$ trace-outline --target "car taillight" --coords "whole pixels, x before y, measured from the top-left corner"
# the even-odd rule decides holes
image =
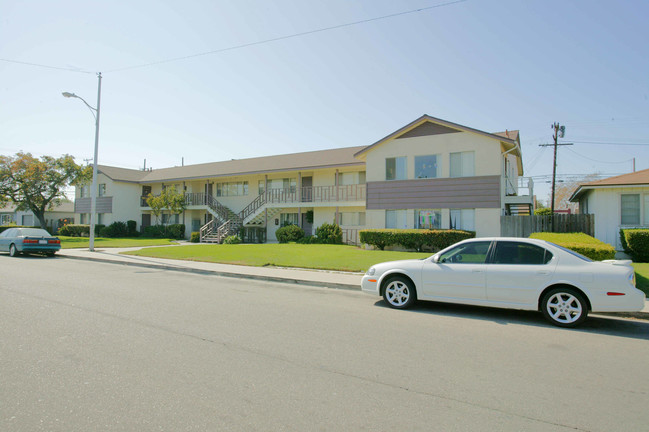
[[[23,239],[22,243],[25,244],[37,244],[38,242],[38,240],[34,239]]]
[[[48,240],[48,243],[51,244],[60,244],[60,240],[56,239],[52,239],[54,240]]]

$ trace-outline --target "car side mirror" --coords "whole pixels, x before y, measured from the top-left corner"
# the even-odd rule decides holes
[[[432,262],[435,263],[439,263],[440,256],[438,255],[434,255],[432,258]]]

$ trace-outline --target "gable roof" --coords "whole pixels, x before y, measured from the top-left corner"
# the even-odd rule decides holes
[[[363,165],[364,163],[354,158],[354,154],[365,147],[360,146],[345,148],[260,157],[182,166],[145,171],[105,166],[99,166],[99,171],[106,175],[113,180],[126,182],[143,183],[196,179],[268,173],[282,171],[289,171]]]
[[[606,187],[625,186],[649,186],[649,169],[639,171],[590,182],[580,185],[570,198],[570,201],[574,202],[576,201],[589,190]]]
[[[455,132],[469,132],[478,134],[511,145],[511,148],[518,146],[519,151],[518,155],[520,156],[520,147],[518,144],[518,131],[491,133],[486,132],[437,118],[424,114],[424,115],[371,145],[364,148],[355,154],[356,157],[361,156],[372,149],[390,140],[403,137],[413,136],[411,132],[427,123],[435,124],[449,130],[448,133]],[[445,133],[439,129],[431,134]]]

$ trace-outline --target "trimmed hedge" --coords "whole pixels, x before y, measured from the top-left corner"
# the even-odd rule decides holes
[[[84,237],[89,236],[90,229],[90,225],[84,224],[69,224],[65,225],[59,229],[59,235],[65,236],[80,237]]]
[[[242,243],[242,242],[241,238],[237,235],[232,235],[227,237],[223,240],[223,244],[238,244]]]
[[[433,230],[411,229],[371,229],[369,230],[361,230],[359,234],[361,243],[365,243],[383,250],[388,246],[399,245],[407,249],[414,249],[420,252],[424,247],[428,247],[434,250],[440,250],[460,241],[475,237],[475,232],[460,230]]]
[[[200,232],[193,232],[191,233],[190,242],[195,243],[199,243],[200,241]]]
[[[608,244],[594,238],[583,233],[552,233],[541,232],[531,234],[530,238],[545,240],[567,248],[583,255],[593,260],[598,261],[610,259],[615,259],[615,248]]]
[[[144,228],[142,235],[142,237],[155,238],[183,239],[185,234],[185,224],[172,224],[167,226],[163,225],[155,225],[149,226]]]
[[[303,229],[296,225],[287,225],[277,229],[276,233],[276,237],[279,243],[285,243],[298,241],[303,238],[305,234]]]
[[[338,224],[333,223],[333,224],[324,223],[316,228],[316,232],[317,242],[321,244],[342,244],[342,230]]]
[[[634,262],[642,262],[644,263],[649,262],[649,229],[620,229],[620,237],[623,249],[631,257]]]
[[[127,224],[123,222],[112,222],[109,226],[103,228],[99,231],[99,235],[102,237],[114,238],[121,237],[127,237],[129,234]]]

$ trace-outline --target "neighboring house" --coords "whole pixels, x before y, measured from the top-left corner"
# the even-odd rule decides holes
[[[192,231],[201,231],[202,241],[218,241],[242,228],[262,230],[267,241],[276,241],[275,230],[287,223],[299,224],[309,235],[321,224],[336,222],[342,227],[345,241],[357,243],[359,230],[367,228],[453,228],[475,230],[478,236],[500,235],[500,216],[507,214],[529,214],[533,207],[532,183],[520,177],[523,171],[518,130],[491,134],[425,115],[372,145],[210,163],[145,171],[99,166],[98,185],[98,223],[109,224],[116,221],[136,220],[141,228],[157,223],[144,197],[160,194],[163,189],[172,186],[186,195],[187,210],[180,215],[163,218],[162,223],[185,223],[187,238]],[[88,223],[90,207],[89,187],[77,188],[75,206],[80,223]]]
[[[640,227],[649,228],[649,169],[591,182],[580,185],[570,198],[570,202],[578,202],[581,214],[595,214],[595,238],[615,246],[617,250],[622,250],[619,235],[620,228],[629,228]]]
[[[74,203],[70,202],[63,202],[52,210],[45,211],[45,217],[47,228],[54,233],[65,223],[74,223]],[[12,223],[24,226],[40,226],[39,221],[31,211],[17,211],[15,205],[10,204],[0,209],[0,225],[6,225]]]

